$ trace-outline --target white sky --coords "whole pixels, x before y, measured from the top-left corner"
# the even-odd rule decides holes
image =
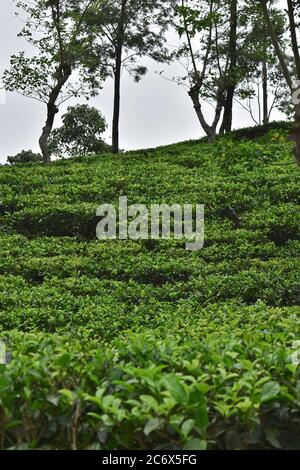
[[[146,77],[138,84],[134,83],[131,77],[124,73],[122,84],[122,102],[120,126],[120,147],[127,150],[132,149],[152,147],[179,141],[198,138],[204,134],[199,124],[190,99],[185,89],[158,76],[155,72],[163,69],[168,77],[182,74],[182,67],[178,64],[163,67],[148,60],[149,71]],[[39,151],[37,142],[46,117],[45,105],[21,96],[16,93],[7,93],[5,104],[0,105],[0,163],[4,163],[8,155],[13,155],[24,149]],[[1,0],[0,11],[0,75],[8,67],[11,54],[29,48],[17,35],[22,25],[14,15],[15,8],[13,0]],[[113,88],[112,80],[107,80],[98,97],[88,104],[98,107],[106,118],[109,124],[109,128],[105,136],[109,142],[111,131]],[[237,106],[234,115],[234,127],[238,128],[254,124],[247,112]],[[61,116],[68,106],[77,102],[70,101],[62,106],[55,125],[59,125]],[[276,110],[272,116],[274,120],[282,117]],[[211,114],[210,105],[204,105],[205,112]]]

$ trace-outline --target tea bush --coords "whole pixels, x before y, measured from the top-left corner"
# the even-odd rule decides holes
[[[238,136],[218,140],[213,146],[203,142],[188,142],[146,151],[129,152],[119,156],[105,155],[59,161],[46,168],[41,165],[20,165],[0,167],[0,340],[5,342],[10,358],[8,365],[0,367],[0,447],[4,449],[133,449],[251,449],[298,448],[300,425],[299,393],[300,329],[300,220],[299,216],[300,176],[291,161],[291,143],[264,138],[255,142],[237,141]],[[195,203],[205,204],[205,246],[198,252],[186,251],[184,242],[176,240],[97,241],[96,236],[96,208],[102,203],[117,203],[121,195],[128,196],[128,203]]]

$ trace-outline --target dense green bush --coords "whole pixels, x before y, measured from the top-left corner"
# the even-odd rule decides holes
[[[106,121],[100,111],[93,107],[84,104],[68,107],[67,111],[62,117],[62,126],[53,130],[51,134],[49,144],[50,152],[59,157],[85,155],[83,156],[98,154],[111,151],[110,146],[103,141],[102,136],[107,127]]]
[[[42,162],[43,160],[42,155],[40,154],[36,154],[30,150],[26,151],[24,150],[14,156],[8,156],[6,161],[10,164],[33,163]]]
[[[227,137],[211,144],[192,142],[115,156],[105,155],[56,162],[46,168],[41,165],[17,165],[0,167],[0,340],[4,340],[13,360],[6,366],[0,366],[0,448],[6,448],[193,448],[231,449],[240,448],[298,448],[300,423],[299,407],[300,271],[300,221],[299,217],[300,177],[291,161],[291,144],[278,141],[237,142]],[[144,240],[99,242],[96,238],[96,209],[102,202],[117,204],[120,195],[127,195],[130,203],[204,203],[206,212],[205,247],[197,252],[186,251],[183,241]]]
[[[1,366],[0,394],[1,398],[0,437],[2,448],[33,449],[116,449],[202,449],[292,448],[299,447],[299,393],[297,367],[299,363],[299,343],[292,334],[284,333],[271,334],[259,330],[255,336],[245,332],[243,340],[229,336],[205,343],[196,340],[184,342],[178,337],[161,340],[149,333],[116,341],[109,347],[99,347],[96,342],[90,343],[85,335],[78,341],[53,335],[9,333],[5,339],[14,352],[13,361],[6,367]]]
[[[282,133],[282,131],[291,132],[293,126],[291,122],[281,121],[276,122],[270,122],[270,123],[258,126],[251,127],[239,129],[232,132],[232,136],[238,140],[245,139],[249,139],[253,140],[258,139],[267,136],[271,139],[274,131],[277,132]],[[267,137],[266,141],[270,139]]]

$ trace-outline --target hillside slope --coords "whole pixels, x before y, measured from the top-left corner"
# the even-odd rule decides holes
[[[235,142],[223,139],[213,145],[185,143],[150,151],[57,162],[46,168],[40,165],[0,167],[0,338],[13,355],[8,366],[0,366],[0,448],[157,448],[251,448],[298,448],[300,433],[300,386],[298,366],[300,361],[300,213],[300,176],[292,160],[289,143]],[[100,241],[96,239],[96,208],[102,203],[118,203],[119,195],[127,195],[131,204],[176,203],[205,204],[205,247],[197,252],[186,252],[183,241]]]

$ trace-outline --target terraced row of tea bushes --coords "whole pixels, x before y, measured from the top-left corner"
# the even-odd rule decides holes
[[[165,151],[160,154],[152,154],[138,157],[133,155],[122,157],[103,157],[99,166],[99,159],[91,158],[88,165],[80,161],[76,163],[60,162],[48,170],[39,165],[11,168],[7,167],[1,168],[1,201],[0,210],[2,230],[19,232],[29,236],[79,236],[92,239],[95,237],[95,212],[98,204],[110,202],[117,204],[119,195],[127,195],[130,203],[143,203],[147,204],[163,202],[172,203],[205,203],[208,221],[223,219],[228,220],[236,227],[248,228],[246,214],[252,214],[255,218],[258,205],[264,214],[268,211],[298,214],[297,208],[300,200],[300,191],[297,177],[292,172],[292,167],[288,165],[279,176],[275,156],[279,155],[281,164],[291,158],[288,145],[264,145],[244,143],[239,145],[227,140],[218,142],[214,147],[197,145],[189,152],[174,156]],[[186,167],[187,158],[197,166]],[[272,159],[273,166],[267,164],[264,159]],[[294,223],[290,230],[294,237],[295,231]],[[207,172],[212,177],[206,177]]]
[[[156,329],[163,336],[167,328],[169,332],[182,332],[187,336],[206,336],[207,331],[211,332],[210,322],[222,329],[222,334],[227,334],[231,332],[233,319],[236,315],[235,325],[241,325],[240,335],[250,322],[254,331],[259,325],[271,331],[279,329],[279,323],[288,328],[297,329],[300,314],[299,303],[294,302],[288,307],[268,305],[263,299],[249,306],[238,298],[227,300],[217,298],[209,303],[201,302],[197,295],[186,296],[182,286],[174,286],[168,285],[154,291],[150,287],[131,282],[127,285],[119,282],[107,283],[93,283],[84,278],[77,279],[69,278],[65,284],[53,281],[41,288],[27,289],[18,277],[14,282],[11,278],[6,278],[6,288],[2,281],[0,324],[2,331],[17,329],[24,331],[42,331],[66,334],[71,333],[74,338],[84,330],[92,338],[108,342],[126,331],[142,331],[146,329]],[[13,283],[20,283],[13,293],[9,293],[9,286]],[[98,288],[97,293],[83,295],[89,289]],[[294,298],[299,297],[299,290],[293,289]],[[180,289],[183,295],[178,300]],[[227,316],[232,320],[227,324]],[[87,287],[82,288],[83,282]]]
[[[0,366],[0,448],[7,448],[192,448],[297,448],[299,440],[300,266],[300,177],[291,161],[291,144],[240,142],[223,139],[213,145],[184,143],[150,151],[134,152],[118,156],[107,155],[56,162],[48,168],[36,164],[0,167],[0,340],[5,341],[12,360],[7,366]],[[121,195],[127,195],[130,203],[204,203],[206,207],[205,247],[197,252],[186,251],[184,241],[141,240],[100,242],[95,237],[97,206],[101,203],[117,203]]]
[[[231,248],[231,239],[224,241],[224,237],[197,253],[187,252],[177,243],[160,242],[149,250],[147,243],[132,242],[86,243],[68,239],[36,239],[29,241],[19,236],[1,238],[2,256],[0,263],[0,308],[0,329],[19,328],[23,330],[38,329],[45,331],[75,331],[80,327],[90,328],[97,335],[109,339],[125,329],[145,327],[153,329],[166,322],[165,316],[170,316],[170,328],[175,314],[178,310],[183,319],[192,306],[195,312],[216,303],[234,302],[242,308],[263,301],[267,307],[298,306],[300,289],[299,272],[299,241],[291,241],[278,249],[273,242],[258,248],[253,240],[242,232],[243,238]]]

